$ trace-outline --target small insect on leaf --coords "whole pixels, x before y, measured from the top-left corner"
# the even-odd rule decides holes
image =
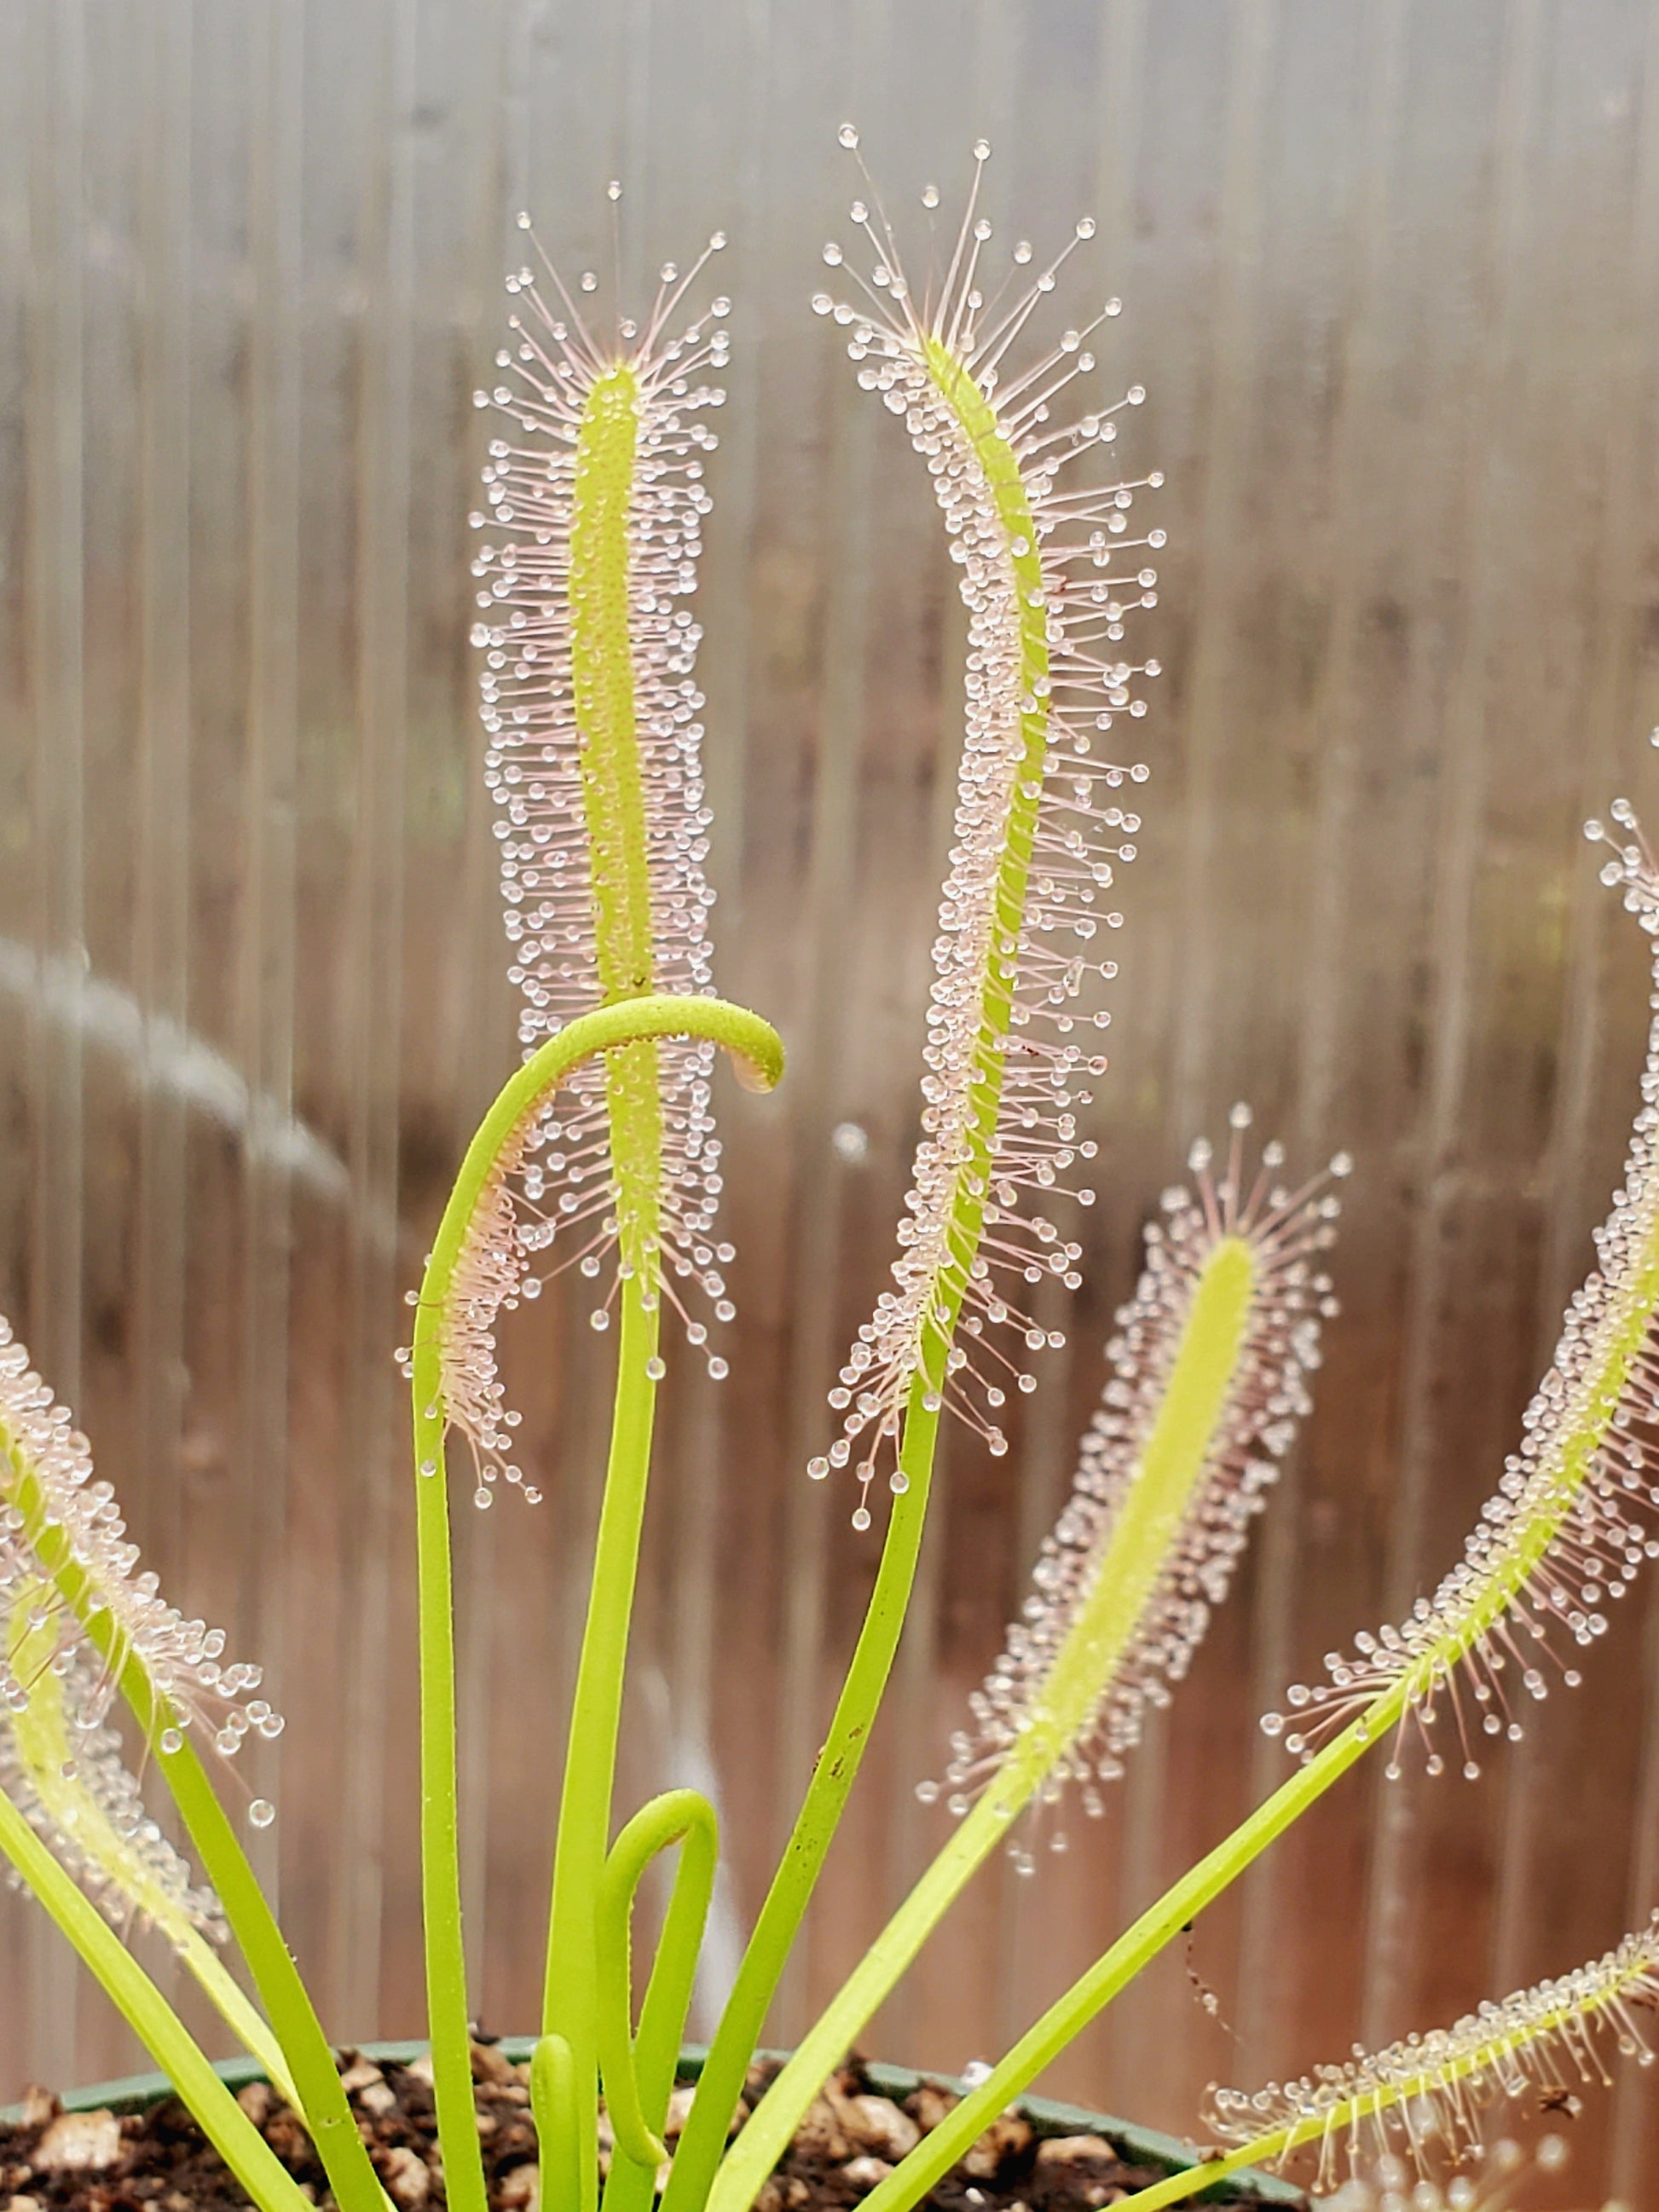
[[[1369,1731],[1397,1728],[1389,1773],[1398,1777],[1407,1723],[1424,1744],[1430,1773],[1444,1769],[1437,1726],[1449,1716],[1464,1775],[1477,1776],[1480,1738],[1519,1740],[1522,1703],[1547,1696],[1552,1670],[1570,1687],[1582,1679],[1565,1647],[1588,1649],[1607,1630],[1607,1606],[1625,1594],[1644,1564],[1659,1553],[1659,946],[1656,946],[1652,1024],[1624,1181],[1595,1238],[1598,1265],[1573,1297],[1553,1359],[1522,1419],[1523,1436],[1459,1562],[1402,1624],[1356,1638],[1354,1656],[1329,1655],[1327,1682],[1288,1690],[1288,1714],[1267,1714],[1261,1725],[1305,1760],[1334,1733],[1356,1722]],[[1620,838],[1593,822],[1587,834],[1615,849],[1601,874],[1649,933],[1659,937],[1659,866],[1625,800],[1610,810]]]
[[[1408,2037],[1376,2054],[1319,2068],[1299,2081],[1250,2093],[1223,2088],[1212,2093],[1211,2118],[1217,2130],[1253,2163],[1283,2160],[1301,2146],[1317,2145],[1320,2161],[1313,2188],[1322,2196],[1334,2187],[1344,2166],[1355,2175],[1371,2160],[1403,2157],[1424,2172],[1433,2160],[1480,2150],[1484,2115],[1496,2103],[1532,2095],[1544,2112],[1572,2112],[1581,2087],[1611,2085],[1608,2058],[1623,2055],[1650,2065],[1656,2053],[1638,2016],[1659,1996],[1659,1914],[1603,1957],[1562,1978],[1485,2004],[1452,2027]]]
[[[1324,1174],[1293,1190],[1281,1182],[1282,1146],[1267,1144],[1257,1168],[1247,1169],[1243,1139],[1250,1115],[1238,1107],[1218,1172],[1208,1144],[1195,1145],[1189,1158],[1196,1184],[1165,1192],[1160,1220],[1147,1227],[1146,1267],[1108,1348],[1112,1373],[1083,1447],[1073,1492],[1036,1565],[1032,1593],[984,1687],[970,1700],[975,1728],[957,1736],[945,1783],[951,1811],[963,1814],[981,1790],[1007,1806],[1056,1802],[1070,1783],[1091,1816],[1104,1810],[1099,1784],[1120,1778],[1151,1706],[1163,1705],[1185,1673],[1231,1579],[1309,1403],[1305,1378],[1318,1364],[1321,1322],[1336,1309],[1319,1256],[1333,1241],[1338,1203]],[[1030,1872],[1030,1850],[1016,1843],[1016,1863]],[[1343,1176],[1350,1163],[1340,1157],[1328,1173]]]

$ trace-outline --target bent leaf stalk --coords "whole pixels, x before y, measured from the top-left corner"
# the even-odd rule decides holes
[[[725,1048],[753,1086],[769,1087],[781,1075],[782,1049],[775,1032],[757,1017],[715,1000],[659,994],[623,1000],[575,1018],[541,1047],[504,1086],[470,1145],[437,1233],[417,1303],[410,1362],[413,1390],[421,1678],[422,1896],[434,2089],[451,2204],[483,2209],[484,2196],[471,2087],[465,1965],[461,1919],[452,1574],[447,1490],[445,1365],[447,1334],[496,1225],[499,1188],[521,1158],[526,1137],[568,1074],[603,1053],[689,1035]],[[594,1917],[589,1916],[585,1946],[563,1954],[570,1984],[557,1993],[574,2021],[544,2032],[557,2048],[547,2060],[548,2110],[569,2108],[585,2142],[594,2128],[593,2092],[597,2065]],[[603,1661],[617,1670],[625,1652],[628,1613],[591,1606],[589,1648],[607,1638]],[[543,2140],[544,2168],[576,2172],[568,2148]],[[593,1763],[605,1765],[601,1821],[609,1808],[608,1773],[615,1741],[600,1738]],[[569,1998],[586,1964],[586,1985]],[[590,1799],[581,1808],[590,1823],[595,1813]],[[570,2093],[558,2086],[572,2069]]]
[[[669,2154],[660,2133],[673,2081],[714,1879],[718,1840],[716,1817],[706,1797],[684,1789],[658,1796],[626,1824],[607,1857],[599,1908],[600,2061],[617,2146],[604,2195],[605,2212],[649,2212],[658,2168]],[[640,1881],[652,1859],[678,1844],[679,1862],[635,2036],[630,2019],[632,1911]]]

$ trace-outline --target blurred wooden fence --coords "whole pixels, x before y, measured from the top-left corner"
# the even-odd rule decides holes
[[[802,1477],[832,1369],[884,1279],[916,1117],[916,1057],[957,730],[960,639],[937,520],[896,429],[806,308],[823,240],[844,216],[843,114],[887,191],[948,206],[982,130],[1000,234],[1098,220],[1088,281],[1127,309],[1101,349],[1105,381],[1144,379],[1136,459],[1164,467],[1153,769],[1098,1112],[1103,1201],[1088,1219],[1088,1286],[1007,1462],[954,1440],[891,1709],[809,1956],[774,2025],[787,2038],[932,1847],[941,1818],[915,1802],[966,1690],[996,1648],[1099,1382],[1098,1350],[1158,1189],[1190,1139],[1249,1096],[1301,1158],[1358,1157],[1319,1408],[1246,1577],[1109,1818],[1030,1882],[991,1874],[873,2033],[882,2051],[946,2066],[991,2053],[1164,1880],[1265,1790],[1282,1759],[1254,1717],[1330,1645],[1403,1609],[1454,1556],[1587,1261],[1632,1107],[1645,1000],[1642,949],[1578,837],[1580,819],[1621,787],[1659,813],[1659,12],[1637,0],[19,0],[0,9],[0,1294],[58,1392],[76,1405],[167,1586],[266,1658],[290,1721],[249,1778],[282,1810],[258,1849],[343,2037],[417,2032],[402,1305],[472,1118],[514,1054],[467,647],[467,515],[483,450],[470,397],[496,343],[514,210],[574,263],[607,253],[605,180],[624,179],[622,264],[633,285],[721,223],[738,302],[702,595],[721,978],[775,1016],[794,1060],[776,1098],[722,1097],[741,1321],[720,1389],[675,1376],[645,1584],[625,1786],[713,1774],[732,1844],[719,1978],[799,1785],[872,1571],[845,1499]],[[1474,1785],[1363,1772],[1194,1937],[1192,1968],[1221,1992],[1219,2029],[1173,1954],[1055,2069],[1055,2086],[1179,2128],[1211,2075],[1253,2082],[1560,1970],[1614,1939],[1659,1898],[1659,1585],[1626,1602],[1578,1696],[1538,1714],[1526,1744]],[[545,1303],[514,1348],[549,1504],[462,1519],[468,1838],[480,2002],[491,2023],[530,2018],[574,1598],[596,1498],[605,1391],[591,1336]],[[0,2095],[29,2077],[89,2078],[133,2061],[54,1936],[14,1899],[0,1908]],[[1635,2075],[1580,2123],[1576,2201],[1642,2203],[1647,2102]]]

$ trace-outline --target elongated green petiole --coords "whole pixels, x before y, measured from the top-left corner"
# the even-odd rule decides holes
[[[1017,762],[1011,766],[1007,823],[993,895],[992,924],[979,990],[980,1015],[972,1048],[974,1085],[945,1242],[950,1261],[940,1268],[921,1325],[919,1363],[907,1394],[895,1497],[874,1589],[825,1745],[750,1942],[706,2063],[687,2127],[677,2149],[663,2212],[696,2212],[712,2184],[754,2048],[860,1763],[891,1668],[913,1584],[933,1466],[948,1357],[981,1234],[1004,1084],[1004,1065],[1047,742],[1048,653],[1036,523],[1014,451],[1000,429],[994,410],[959,360],[936,339],[926,346],[927,366],[981,469],[1006,539],[1023,696]]]
[[[161,1737],[179,1717],[157,1702],[145,1669],[132,1654],[118,1649],[116,1626],[72,1553],[62,1528],[50,1522],[37,1477],[13,1456],[9,1498],[23,1519],[32,1550],[95,1650],[116,1671],[118,1686],[179,1808],[209,1881],[212,1884],[265,2008],[298,2098],[299,2106],[343,2212],[384,2212],[386,2200],[362,2141],[325,2034],[262,1889],[187,1733],[176,1750],[163,1749]]]
[[[786,2064],[729,2154],[720,2191],[757,2191],[791,2138],[807,2106],[969,1881],[1004,1836],[1089,1717],[1136,1626],[1207,1462],[1248,1328],[1256,1262],[1247,1239],[1220,1238],[1199,1278],[1162,1402],[1095,1580],[1045,1679],[1040,1703],[1010,1755]]]
[[[578,2130],[576,2124],[574,2071],[569,2048],[562,2037],[551,2034],[540,2037],[532,2053],[531,2074],[532,2112],[542,2148],[542,2188],[547,2191],[550,2172],[551,2189],[541,2201],[573,2202],[579,2191],[575,2164]]]
[[[542,1047],[504,1085],[468,1147],[434,1240],[416,1309],[411,1350],[420,1650],[422,1888],[429,2021],[436,2104],[450,2205],[459,2212],[484,2212],[485,2195],[472,2090],[459,1865],[453,1597],[441,1358],[442,1334],[453,1280],[471,1224],[506,1150],[573,1069],[595,1055],[646,1039],[690,1036],[712,1039],[732,1057],[742,1079],[769,1089],[781,1075],[783,1050],[775,1031],[757,1016],[717,1000],[665,994],[624,1000],[578,1018]],[[595,2125],[591,2087],[579,2069],[576,2051],[561,2032],[562,2068],[577,2067],[575,2092],[562,2104],[590,2134]],[[590,1991],[592,1934],[591,1917],[586,1931]],[[560,2151],[557,2173],[580,2172]],[[624,1329],[631,1291],[637,1297],[638,1281],[624,1287]]]
[[[1292,2147],[1290,2130],[1281,2130],[1237,2151],[1172,2172],[1159,2182],[1118,2200],[1118,2212],[1159,2212],[1159,2208],[1186,2202],[1244,2169],[1284,2154]]]
[[[0,1847],[143,2043],[260,2212],[308,2212],[310,2201],[279,2161],[172,2009],[114,1932],[4,1793],[0,1791]]]
[[[921,1404],[929,1386],[926,1370],[914,1385],[900,1463],[909,1485],[894,1501],[878,1571],[857,1646],[809,1790],[761,1911],[698,2082],[696,2095],[672,2164],[662,2212],[697,2212],[709,2190],[768,2010],[859,1769],[902,1632],[918,1558],[937,1440],[939,1414]]]
[[[699,1792],[682,1789],[651,1801],[625,1825],[607,1857],[599,1893],[598,1941],[599,2063],[616,2147],[603,2200],[604,2212],[649,2212],[657,2168],[669,2155],[660,2135],[694,1984],[715,1871],[718,1837],[714,1809]],[[677,1844],[682,1847],[673,1888],[635,2035],[631,2022],[631,1917],[638,1885],[651,1859]]]
[[[258,2061],[279,2093],[295,2111],[302,2109],[276,2036],[233,1978],[183,1902],[169,1892],[83,1778],[72,1739],[63,1674],[52,1663],[58,1650],[58,1624],[49,1616],[36,1621],[35,1607],[48,1585],[40,1583],[21,1584],[9,1622],[0,1626],[13,1673],[29,1686],[27,1704],[9,1716],[12,1753],[36,1801],[52,1822],[54,1833],[70,1836],[130,1911],[149,1920],[176,1952],[240,2041]]]
[[[543,2017],[544,2032],[563,2037],[573,2063],[582,2203],[597,2199],[597,2096],[599,2055],[599,2003],[597,1926],[611,1817],[617,1744],[639,1547],[647,1492],[656,1390],[647,1368],[656,1354],[659,1316],[654,1296],[647,1305],[646,1284],[637,1272],[622,1281],[617,1373],[611,1439],[562,1785],[549,1929]],[[544,2202],[557,2204],[552,2191],[554,2146],[542,2146]]]
[[[1024,2033],[994,2069],[864,2201],[872,2212],[902,2212],[918,2203],[1012,2100],[1021,2095],[1071,2041],[1195,1916],[1219,1897],[1243,1872],[1396,1722],[1406,1704],[1404,1688],[1397,1686],[1329,1743],[1135,1921],[1119,1940]],[[741,2200],[737,2185],[726,2187],[725,2174],[710,2201],[712,2212],[733,2212]]]

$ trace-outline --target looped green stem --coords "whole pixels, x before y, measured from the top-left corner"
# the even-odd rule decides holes
[[[581,1062],[641,1039],[684,1036],[710,1038],[726,1050],[750,1088],[769,1089],[781,1076],[784,1054],[778,1035],[758,1016],[714,998],[655,994],[606,1005],[571,1022],[513,1074],[484,1117],[467,1151],[435,1237],[416,1311],[412,1357],[421,1695],[422,1903],[434,2095],[451,2212],[487,2212],[472,2088],[459,1862],[453,1600],[441,1365],[442,1331],[454,1276],[477,1205],[514,1135]],[[592,1971],[573,1944],[558,1946],[573,1996],[556,2036],[572,2075],[568,2100],[580,2144],[592,2142],[596,2061],[592,2027]],[[568,1852],[554,1917],[592,1934],[609,1814],[611,1760],[600,1746],[603,1788],[586,1791],[583,1818],[598,1839],[573,1871]],[[625,1288],[618,1380],[647,1364],[641,1343],[655,1317],[644,1313],[638,1275]],[[613,1479],[619,1445],[631,1461],[649,1451],[649,1382],[632,1394],[645,1400],[612,1443]],[[614,1735],[611,1696],[591,1728],[580,1690],[567,1771],[567,1798],[580,1736]],[[584,2203],[594,2186],[580,2147],[569,2178],[577,2197],[553,2189],[544,2169],[544,2205]],[[606,1679],[618,1671],[627,1637],[627,1607],[606,1627]],[[592,1678],[585,1645],[582,1674]]]
[[[648,2191],[656,2169],[669,2155],[660,2130],[690,2002],[714,1883],[718,1844],[717,1820],[710,1802],[696,1790],[680,1790],[655,1797],[627,1823],[606,1858],[599,1893],[597,1928],[599,1990],[598,2041],[600,2071],[618,2158],[605,2196],[606,2212],[619,2212],[622,2202],[637,2193],[623,2183],[623,2158]],[[638,1886],[651,1859],[678,1844],[680,1848],[678,1869],[635,2037],[631,2022],[631,1922]]]

